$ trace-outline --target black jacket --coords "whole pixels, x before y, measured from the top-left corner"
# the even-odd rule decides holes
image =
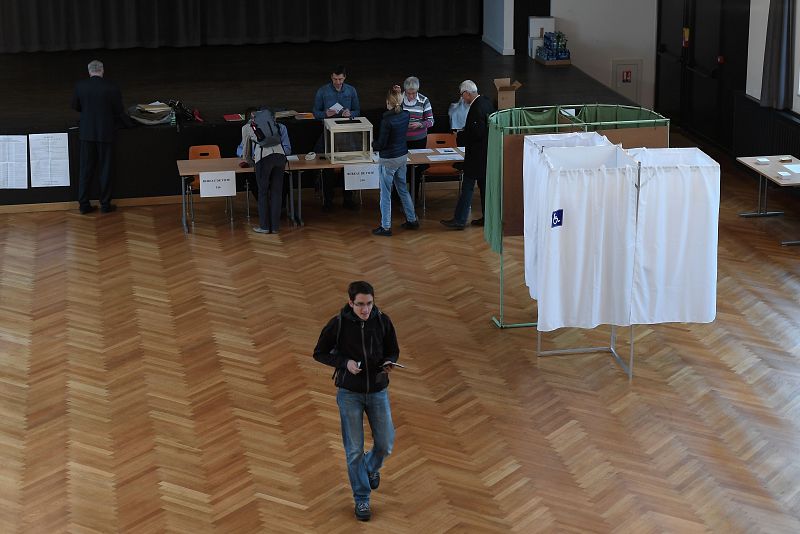
[[[72,100],[72,108],[80,113],[79,132],[79,137],[81,141],[113,142],[116,128],[124,123],[124,113],[120,91],[116,85],[98,76],[94,76],[81,80],[76,84]]]
[[[385,389],[389,383],[388,374],[382,370],[381,364],[388,360],[396,362],[399,356],[399,351],[395,329],[389,317],[374,307],[367,321],[362,321],[347,303],[337,316],[333,317],[322,330],[313,354],[315,360],[335,368],[334,377],[336,385],[351,391],[362,393],[373,393]],[[346,367],[349,359],[361,363],[362,372],[355,375],[349,372]]]
[[[488,116],[495,111],[490,99],[480,94],[472,103],[467,115],[464,129],[458,135],[458,144],[465,147],[465,156],[463,166],[465,176],[469,178],[485,178],[487,162],[488,138]]]

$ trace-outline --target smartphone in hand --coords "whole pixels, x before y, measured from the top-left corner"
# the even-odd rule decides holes
[[[394,362],[391,361],[387,361],[382,364],[382,367],[394,367],[405,368],[405,366],[401,364]]]

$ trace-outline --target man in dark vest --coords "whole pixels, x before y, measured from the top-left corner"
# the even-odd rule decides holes
[[[79,131],[80,145],[80,172],[78,196],[80,212],[85,215],[97,209],[91,205],[89,199],[89,187],[96,167],[98,167],[100,182],[100,204],[101,212],[108,213],[115,210],[116,206],[111,204],[112,194],[112,181],[111,177],[113,144],[117,123],[125,123],[121,94],[117,86],[103,78],[104,72],[103,63],[94,59],[88,65],[89,78],[80,81],[76,84],[72,100],[72,108],[80,113]]]

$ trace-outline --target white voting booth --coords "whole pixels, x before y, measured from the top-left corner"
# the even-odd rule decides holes
[[[538,201],[544,198],[538,191],[538,186],[545,182],[541,178],[547,176],[546,164],[544,159],[540,157],[543,150],[548,147],[600,146],[612,144],[606,137],[595,132],[574,132],[576,133],[531,135],[525,137],[523,152],[523,163],[525,171],[523,175],[523,184],[524,206],[523,221],[525,280],[530,292],[531,298],[538,299],[536,284],[536,245],[538,221],[537,214],[539,210]]]
[[[540,355],[609,351],[631,379],[633,360],[633,331],[627,365],[615,351],[616,327],[667,322],[712,322],[716,312],[716,268],[719,196],[719,165],[698,149],[638,149],[627,151],[590,136],[559,140],[557,135],[526,138],[524,163],[526,284],[538,304],[538,346]],[[612,325],[610,346],[541,351],[541,333],[565,327],[592,328],[604,324]],[[562,142],[580,146],[553,146]]]

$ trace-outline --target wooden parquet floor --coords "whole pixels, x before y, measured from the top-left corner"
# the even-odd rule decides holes
[[[606,354],[537,358],[534,329],[496,330],[489,318],[498,311],[498,257],[487,250],[480,231],[448,232],[436,222],[451,213],[454,191],[435,191],[420,232],[399,230],[390,239],[370,235],[379,218],[375,197],[367,197],[361,213],[323,214],[307,201],[307,226],[273,236],[254,234],[242,219],[230,227],[219,203],[200,202],[195,234],[183,236],[177,205],[124,208],[113,214],[42,213],[0,215],[0,533],[182,532],[191,533],[393,532],[426,533],[647,532],[798,533],[800,524],[800,248],[782,248],[778,241],[800,235],[800,201],[790,194],[772,192],[772,206],[788,209],[785,218],[741,219],[736,213],[755,207],[755,180],[727,161],[721,210],[718,319],[713,323],[637,326],[635,376],[632,384]],[[397,432],[395,453],[387,461],[368,525],[354,521],[330,370],[310,357],[322,325],[344,304],[347,282],[367,278],[376,285],[376,302],[397,324],[405,370],[395,371],[390,389]],[[523,322],[536,316],[522,279],[521,238],[507,240],[506,320]],[[607,339],[608,330],[565,330],[545,336],[545,348],[593,344]]]

